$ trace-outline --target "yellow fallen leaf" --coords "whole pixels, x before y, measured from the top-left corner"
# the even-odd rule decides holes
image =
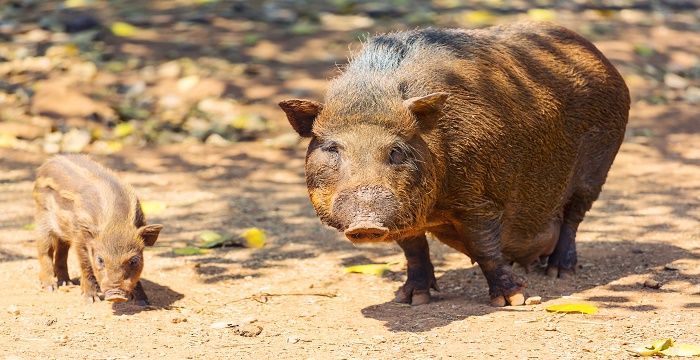
[[[130,24],[123,22],[114,22],[111,26],[111,30],[114,35],[122,37],[129,37],[135,35],[139,30],[138,28]]]
[[[653,343],[649,345],[635,348],[631,350],[635,354],[643,356],[649,356],[660,355],[662,351],[667,349],[674,345],[673,339],[670,338],[658,340]]]
[[[250,228],[243,231],[240,235],[245,241],[247,247],[256,248],[261,248],[265,245],[266,241],[266,235],[264,231],[260,229],[256,228]]]
[[[16,137],[10,134],[6,134],[2,133],[1,135],[0,133],[0,148],[9,148],[13,146],[14,146],[17,141]]]
[[[356,265],[343,268],[345,273],[359,273],[371,275],[381,276],[386,271],[390,270],[389,264],[367,264],[363,265]]]
[[[588,304],[558,304],[556,305],[551,305],[545,308],[548,312],[567,313],[572,313],[593,314],[597,313],[598,309],[596,306]]]
[[[132,123],[128,122],[123,122],[125,123],[120,123],[116,125],[113,131],[115,136],[120,137],[125,137],[133,133],[134,131],[134,127]]]
[[[487,10],[478,10],[474,11],[468,11],[463,14],[463,19],[469,24],[477,26],[486,25],[490,25],[496,21],[496,16],[491,12]]]
[[[527,12],[528,17],[536,21],[551,21],[555,19],[557,14],[553,11],[548,9],[537,8],[533,8],[535,9],[529,9]]]
[[[156,215],[162,213],[165,209],[167,207],[165,203],[158,201],[145,201],[141,202],[142,211],[143,211],[145,215]]]
[[[700,346],[692,344],[676,343],[668,348],[659,352],[667,356],[689,357],[700,356]]]

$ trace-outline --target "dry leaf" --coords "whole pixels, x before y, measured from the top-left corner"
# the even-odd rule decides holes
[[[115,136],[120,138],[125,137],[133,133],[134,131],[134,127],[132,123],[128,122],[123,122],[125,123],[120,123],[116,125],[113,131]]]
[[[572,313],[593,314],[597,313],[598,309],[596,306],[588,304],[558,304],[556,305],[551,305],[545,308],[548,312],[567,313]]]
[[[266,235],[264,231],[260,229],[256,228],[250,228],[243,231],[239,236],[245,240],[246,246],[252,248],[261,248],[265,245],[266,241]]]
[[[675,343],[672,338],[658,340],[651,344],[646,346],[635,348],[630,351],[640,356],[670,356],[687,357],[700,356],[700,346],[689,344],[683,344]]]
[[[138,28],[130,24],[123,22],[114,22],[111,26],[111,30],[114,35],[122,37],[129,37],[135,35],[139,30]]]
[[[343,268],[345,273],[359,273],[371,275],[381,276],[386,271],[390,270],[389,264],[367,264],[363,265],[356,265]]]
[[[143,211],[145,215],[149,216],[150,215],[156,215],[162,213],[165,209],[167,207],[165,203],[158,201],[145,201],[141,202],[142,211]]]
[[[174,254],[182,256],[193,255],[198,255],[205,254],[206,252],[200,248],[191,246],[187,246],[187,247],[173,249]]]

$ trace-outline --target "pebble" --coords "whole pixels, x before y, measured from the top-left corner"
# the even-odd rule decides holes
[[[531,296],[533,297],[528,297],[525,301],[525,305],[532,305],[541,304],[541,297],[539,296]]]
[[[296,336],[289,336],[287,339],[287,343],[295,344],[299,342],[300,340],[300,338]]]
[[[683,89],[687,87],[689,82],[688,81],[688,80],[676,74],[672,73],[667,73],[664,77],[664,83],[667,87],[675,89]]]
[[[185,322],[187,322],[187,318],[185,317],[175,317],[171,319],[171,322],[174,324]]]
[[[7,309],[7,311],[11,314],[16,316],[20,315],[20,311],[17,307],[16,305],[10,305]]]
[[[657,289],[661,288],[662,284],[659,282],[653,279],[646,279],[644,282],[644,287],[653,289]]]

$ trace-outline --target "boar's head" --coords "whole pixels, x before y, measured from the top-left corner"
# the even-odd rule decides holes
[[[104,294],[106,300],[114,302],[122,302],[130,299],[133,291],[139,281],[144,264],[143,257],[144,246],[153,246],[163,226],[158,224],[146,225],[137,228],[133,226],[119,224],[117,225],[109,224],[102,231],[94,232],[94,236],[87,242],[87,249],[92,268],[101,290]]]
[[[345,101],[342,96],[329,96],[325,105],[312,101],[295,99],[283,101],[279,104],[286,114],[291,126],[302,136],[311,138],[306,157],[306,180],[311,201],[318,215],[323,222],[345,233],[346,237],[354,243],[387,241],[396,239],[397,234],[407,231],[426,221],[427,213],[437,196],[436,158],[430,151],[427,140],[441,115],[443,106],[447,97],[447,93],[434,93],[424,96],[403,99],[399,96],[379,102]]]

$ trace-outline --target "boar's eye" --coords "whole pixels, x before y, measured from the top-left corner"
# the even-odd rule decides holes
[[[324,152],[332,153],[333,154],[337,154],[339,151],[339,147],[337,143],[333,142],[329,142],[329,143],[323,145],[321,148]]]
[[[397,146],[396,146],[391,149],[389,156],[389,160],[392,165],[399,165],[405,163],[407,159],[407,156],[405,150]]]
[[[98,255],[96,258],[96,264],[98,268],[99,269],[103,269],[105,265],[103,257]]]
[[[131,268],[137,268],[139,265],[141,261],[141,258],[137,255],[131,258],[128,263]]]

